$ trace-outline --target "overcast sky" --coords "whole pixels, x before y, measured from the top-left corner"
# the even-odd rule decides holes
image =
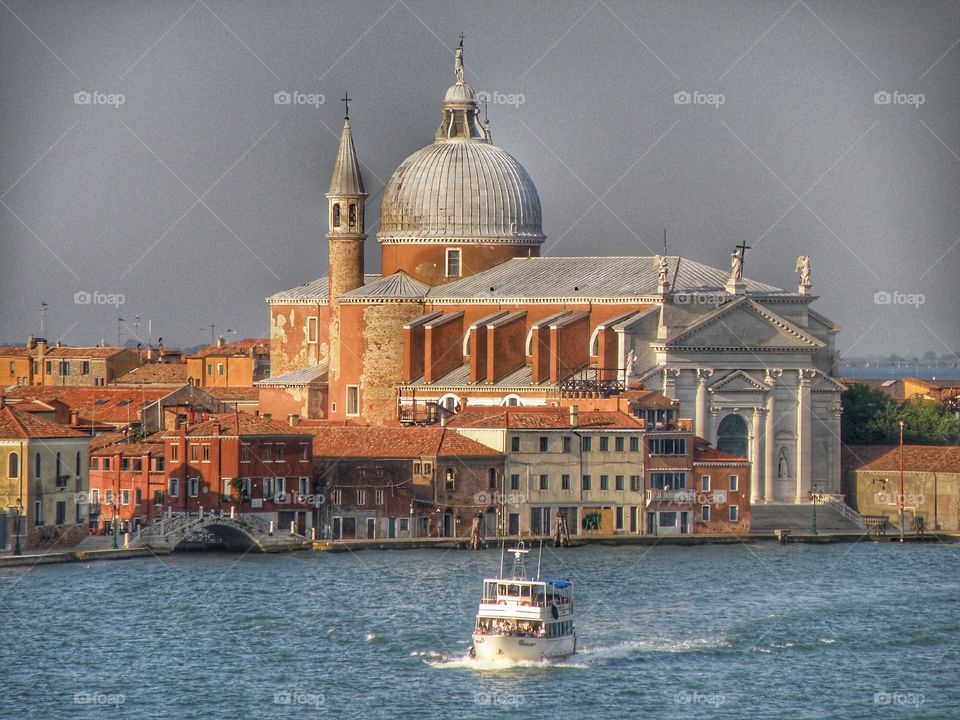
[[[19,342],[39,330],[39,304],[49,303],[46,337],[72,344],[117,340],[118,317],[125,318],[124,342],[136,332],[178,347],[210,340],[210,324],[229,337],[265,335],[269,325],[265,296],[326,274],[326,192],[344,109],[337,98],[350,91],[352,126],[369,193],[367,270],[378,270],[377,222],[381,188],[400,161],[433,139],[444,91],[453,81],[452,50],[464,32],[467,81],[493,97],[489,109],[494,141],[524,164],[541,192],[547,255],[657,254],[667,227],[670,253],[726,268],[734,244],[747,241],[746,276],[794,289],[796,256],[811,255],[816,309],[841,325],[840,350],[849,354],[958,351],[957,284],[960,267],[960,5],[956,2],[622,2],[363,2],[2,0],[0,16],[0,342]],[[303,93],[300,104],[275,104],[277,92]],[[76,304],[77,293],[96,293],[89,304]]]

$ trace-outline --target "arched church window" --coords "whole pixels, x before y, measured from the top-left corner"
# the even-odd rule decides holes
[[[352,228],[356,226],[357,222],[357,206],[354,204],[350,204],[349,209],[349,226]]]
[[[341,224],[340,211],[340,204],[336,202],[333,206],[333,210],[332,223],[333,227],[339,228]]]
[[[8,478],[17,478],[19,475],[19,456],[15,451],[9,454],[8,465]]]
[[[718,427],[717,448],[722,451],[744,458],[748,457],[748,428],[746,420],[738,414],[731,414],[724,418]]]

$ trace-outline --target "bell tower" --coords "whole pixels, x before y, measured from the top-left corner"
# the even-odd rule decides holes
[[[330,370],[333,380],[339,376],[340,366],[340,317],[338,297],[364,285],[364,243],[366,239],[364,221],[364,205],[367,194],[364,190],[359,164],[353,144],[349,118],[349,96],[344,96],[345,116],[336,160],[329,190],[326,194],[329,209],[328,228],[328,304],[330,315]]]

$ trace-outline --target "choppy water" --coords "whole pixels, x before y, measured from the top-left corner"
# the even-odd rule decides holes
[[[634,717],[825,718],[960,718],[960,545],[862,544],[852,545],[773,545],[544,549],[544,570],[576,581],[580,653],[562,662],[480,668],[465,656],[482,577],[496,572],[499,552],[393,551],[273,556],[205,554],[0,571],[0,612],[5,632],[0,647],[0,718],[337,718]]]

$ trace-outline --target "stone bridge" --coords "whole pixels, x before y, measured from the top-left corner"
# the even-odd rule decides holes
[[[309,538],[272,528],[271,523],[258,516],[250,514],[238,514],[233,517],[216,515],[184,515],[166,518],[143,529],[133,545],[161,552],[173,552],[185,545],[206,545],[232,550],[269,553],[312,548],[312,543]]]

